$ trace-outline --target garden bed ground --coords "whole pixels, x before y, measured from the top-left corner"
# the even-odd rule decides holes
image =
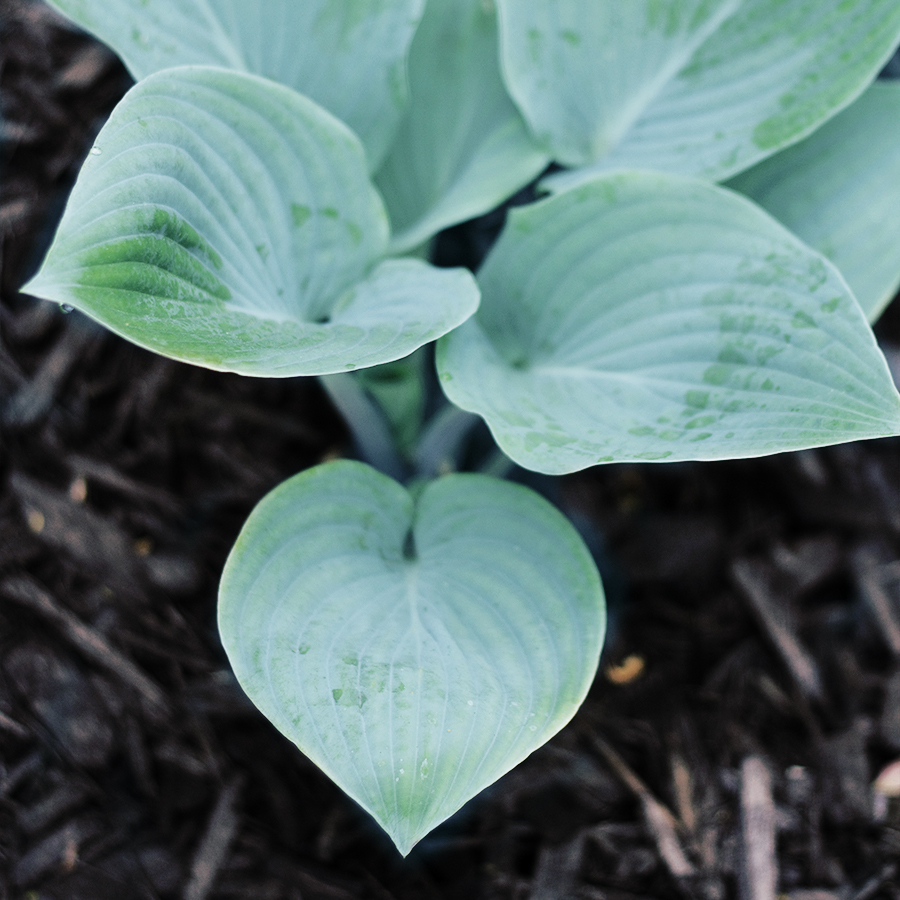
[[[246,515],[267,490],[304,467],[350,452],[346,430],[313,379],[257,380],[208,372],[144,353],[73,313],[16,293],[44,249],[75,173],[103,119],[130,82],[116,59],[32,0],[3,0],[2,110],[4,143],[0,227],[3,255],[0,354],[0,898],[43,900],[222,900],[479,899],[773,898],[775,890],[797,900],[900,900],[900,804],[873,787],[877,774],[900,756],[900,442],[887,440],[725,464],[613,465],[537,485],[576,520],[602,564],[611,610],[611,630],[598,678],[581,712],[561,734],[431,835],[404,862],[376,826],[252,709],[231,676],[215,630],[215,586],[226,555]],[[447,262],[475,252],[498,218],[456,229],[440,245]],[[878,327],[879,339],[896,364],[900,343],[900,317],[895,308]]]

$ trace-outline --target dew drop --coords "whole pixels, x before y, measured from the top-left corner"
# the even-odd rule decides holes
[[[62,313],[67,314],[74,312],[74,307],[69,304],[64,303],[59,305]]]
[[[90,155],[97,156],[101,155],[102,151],[100,147],[95,145],[89,151]]]

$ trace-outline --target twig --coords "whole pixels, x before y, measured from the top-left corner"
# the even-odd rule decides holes
[[[655,798],[640,779],[617,753],[602,739],[595,736],[592,740],[596,748],[626,787],[634,794],[641,804],[646,824],[655,842],[658,851],[671,875],[677,879],[682,879],[695,876],[697,871],[685,854],[677,834],[675,817],[664,805]]]
[[[744,760],[741,769],[741,814],[743,850],[740,877],[740,894],[743,900],[775,900],[777,883],[777,865],[775,851],[775,808],[771,790],[771,776],[763,761],[752,755]]]
[[[769,583],[766,565],[747,560],[736,560],[732,566],[732,574],[785,665],[804,696],[817,702],[822,702],[824,693],[817,665],[792,631],[785,609],[773,595]]]
[[[191,868],[191,874],[183,894],[183,900],[205,900],[223,863],[238,826],[238,818],[235,807],[242,787],[242,779],[236,778],[223,788],[210,817],[205,834],[195,854]]]
[[[882,636],[888,648],[894,657],[900,657],[900,611],[888,595],[878,574],[878,562],[872,552],[867,547],[860,547],[853,555],[853,568],[857,583],[861,593],[871,609]]]
[[[168,707],[163,691],[133,663],[108,645],[102,637],[83,623],[73,614],[58,605],[49,594],[33,581],[24,577],[14,577],[0,583],[0,594],[32,610],[57,627],[73,646],[85,656],[133,688],[159,710],[166,711]]]

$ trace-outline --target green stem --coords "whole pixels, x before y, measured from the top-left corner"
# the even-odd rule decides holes
[[[435,477],[448,471],[456,471],[459,467],[461,450],[465,439],[472,428],[479,421],[479,417],[472,413],[467,412],[447,402],[431,417],[420,437],[415,455],[416,469],[419,476],[429,478]]]
[[[376,405],[370,400],[365,391],[350,374],[319,375],[319,380],[348,425],[361,459],[395,480],[404,481],[408,472],[397,450],[386,419]]]

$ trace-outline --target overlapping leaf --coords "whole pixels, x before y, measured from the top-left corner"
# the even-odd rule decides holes
[[[752,198],[809,244],[836,263],[870,320],[874,322],[900,286],[900,142],[900,81],[876,81],[859,99],[803,141],[767,159],[730,182],[730,186]]]
[[[325,374],[399,359],[462,322],[478,304],[478,289],[465,270],[437,270],[418,260],[390,260],[376,264],[387,248],[388,226],[382,202],[367,177],[363,149],[353,133],[332,116],[293,90],[258,77],[209,67],[181,67],[149,76],[128,93],[102,130],[73,191],[57,235],[41,270],[25,290],[80,309],[130,340],[168,356],[214,368],[258,375]]]
[[[410,103],[396,140],[376,180],[387,207],[394,232],[393,249],[399,252],[415,247],[445,227],[488,211],[538,175],[548,163],[547,155],[537,148],[522,118],[507,93],[500,75],[497,54],[498,37],[495,11],[481,0],[430,0],[412,44],[409,58]]]
[[[630,0],[626,4],[615,0],[556,0],[553,4],[536,0],[501,0],[504,68],[510,90],[540,140],[558,162],[570,166],[586,166],[607,155],[621,140],[643,111],[673,76],[687,64],[696,48],[739,6],[741,0]]]
[[[503,451],[524,467],[557,475],[605,461],[735,458],[900,433],[900,399],[860,308],[835,268],[744,197],[697,180],[652,173],[614,173],[510,214],[507,226],[478,275],[483,297],[478,314],[439,343],[438,364],[445,393],[458,405],[485,417]]]
[[[137,80],[165,68],[191,64],[215,65],[264,76],[291,87],[316,101],[353,128],[365,144],[372,170],[378,165],[391,141],[407,100],[405,65],[408,48],[424,5],[424,0],[258,0],[252,3],[242,0],[109,0],[89,4],[81,0],[50,0],[56,8],[112,47],[121,57]]]
[[[252,513],[228,561],[220,588],[219,621],[221,636],[239,682],[262,712],[387,830],[402,854],[470,798],[536,749],[569,720],[585,696],[596,669],[604,628],[603,595],[595,565],[573,527],[543,499],[525,488],[479,475],[453,475],[428,484],[414,500],[401,485],[361,464],[342,461],[307,470],[274,490]]]
[[[735,12],[731,3],[642,0],[624,4],[609,0],[566,0],[550,4],[537,0],[500,0],[502,53],[509,89],[537,134],[544,137],[557,160],[582,168],[548,177],[546,184],[555,191],[583,182],[598,171],[620,168],[649,168],[722,180],[805,136],[854,99],[875,76],[900,40],[900,6],[893,0],[743,0]],[[686,51],[694,54],[679,66]]]

